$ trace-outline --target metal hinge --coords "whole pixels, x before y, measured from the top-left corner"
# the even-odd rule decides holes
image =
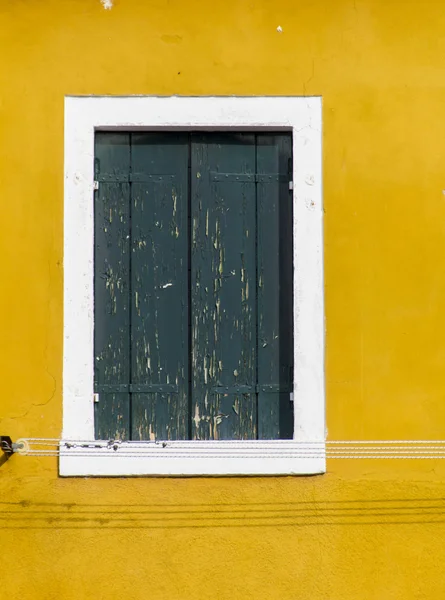
[[[96,192],[99,188],[99,182],[98,180],[94,180],[93,184],[93,188]]]
[[[93,396],[93,402],[95,403],[99,403],[99,393],[94,393]]]
[[[289,181],[289,191],[292,191],[293,189],[293,181]]]

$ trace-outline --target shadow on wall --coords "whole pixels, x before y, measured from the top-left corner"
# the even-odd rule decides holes
[[[19,502],[0,502],[0,529],[154,529],[268,527],[297,527],[353,525],[372,525],[381,524],[396,525],[445,523],[445,498],[425,498],[421,499],[400,499],[298,502],[293,503],[227,504],[115,504],[36,503],[26,500]]]

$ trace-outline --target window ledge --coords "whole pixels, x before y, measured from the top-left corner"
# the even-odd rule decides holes
[[[61,476],[225,476],[297,475],[320,474],[326,472],[325,442],[310,445],[293,441],[280,441],[188,441],[148,442],[114,442],[100,441],[63,443],[60,448],[59,472]]]

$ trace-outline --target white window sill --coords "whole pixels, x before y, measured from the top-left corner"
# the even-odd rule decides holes
[[[68,448],[65,442],[60,448],[59,472],[61,476],[224,476],[300,475],[319,474],[326,472],[325,444],[322,442],[308,445],[289,440],[277,441],[207,441],[189,442],[185,441],[159,442],[120,442],[120,443],[97,441],[73,443]]]

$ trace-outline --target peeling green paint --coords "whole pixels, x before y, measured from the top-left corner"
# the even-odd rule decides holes
[[[287,184],[292,141],[289,134],[222,133],[218,134],[102,133],[96,135],[96,175],[100,183],[95,199],[96,269],[95,347],[96,357],[95,387],[101,396],[96,408],[96,436],[128,439],[247,439],[288,437],[292,435],[292,413],[289,395],[292,370],[292,209]]]

